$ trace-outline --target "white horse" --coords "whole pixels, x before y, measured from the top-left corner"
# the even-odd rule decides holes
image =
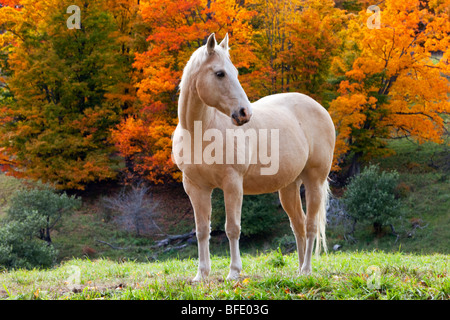
[[[307,274],[311,272],[311,259],[315,238],[317,254],[322,244],[326,251],[325,233],[326,215],[325,208],[329,190],[327,179],[331,167],[335,142],[335,128],[328,112],[312,98],[299,93],[289,93],[270,95],[251,104],[238,80],[238,72],[229,58],[228,34],[218,46],[213,33],[204,45],[195,51],[185,67],[180,85],[178,112],[179,122],[173,136],[173,159],[183,174],[183,184],[194,210],[199,259],[198,273],[193,281],[200,281],[209,275],[211,269],[209,247],[212,189],[217,188],[223,189],[226,211],[226,232],[230,245],[231,265],[227,279],[237,279],[242,269],[239,247],[241,207],[244,194],[258,194],[278,192],[282,206],[287,213],[296,239],[300,273]],[[260,154],[264,146],[271,151],[272,161],[278,161],[271,172],[263,174],[269,162]],[[303,212],[299,189],[303,182],[305,187],[307,215]],[[233,144],[240,135],[245,140],[240,143]],[[227,161],[222,161],[221,154],[226,154]],[[267,138],[268,129],[274,134]]]

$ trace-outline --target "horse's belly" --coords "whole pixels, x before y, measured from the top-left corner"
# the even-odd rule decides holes
[[[255,178],[247,181],[245,179],[243,185],[244,194],[249,195],[261,194],[270,193],[276,192],[295,180],[290,179],[288,184],[286,180],[278,179],[272,177],[270,178],[263,178],[260,176],[255,176]]]
[[[266,166],[256,165],[250,166],[243,180],[243,184],[244,194],[258,194],[275,192],[285,187],[298,179],[304,167],[305,161],[302,157],[298,157],[295,159],[292,157],[286,157],[280,160],[279,164],[271,164],[271,166]]]

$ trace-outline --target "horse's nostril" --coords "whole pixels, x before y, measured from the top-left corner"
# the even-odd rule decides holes
[[[241,108],[239,112],[240,114],[240,116],[244,117],[248,116],[247,115],[245,108]]]

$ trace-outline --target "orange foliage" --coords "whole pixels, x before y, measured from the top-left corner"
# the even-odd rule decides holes
[[[338,91],[340,95],[330,105],[330,111],[338,130],[334,169],[339,170],[338,165],[350,151],[367,158],[379,154],[386,153],[384,138],[400,136],[409,136],[420,142],[427,141],[441,142],[445,130],[441,114],[450,112],[448,97],[450,93],[449,81],[444,75],[450,75],[449,56],[450,32],[449,7],[442,6],[439,1],[430,1],[427,8],[418,0],[399,1],[387,0],[381,8],[381,27],[370,29],[364,24],[370,15],[364,11],[360,13],[359,19],[351,22],[348,29],[347,42],[352,44],[352,48],[358,46],[359,55],[345,74],[346,80],[342,81]],[[444,53],[438,62],[432,55],[437,52]]]
[[[126,180],[130,181],[137,177],[143,177],[155,183],[165,183],[169,177],[175,180],[181,179],[181,174],[174,165],[171,158],[171,134],[176,128],[165,120],[156,120],[147,126],[142,119],[129,117],[119,125],[112,133],[112,139],[115,143],[119,151],[125,158],[128,165],[133,164],[128,169]]]
[[[332,58],[336,54],[340,44],[339,31],[342,27],[342,21],[345,16],[343,11],[334,7],[334,2],[330,0],[295,0],[291,1],[277,0],[257,0],[255,3],[256,9],[259,13],[254,19],[260,27],[255,33],[254,44],[257,59],[254,63],[254,71],[241,77],[244,88],[251,99],[257,99],[270,94],[289,91],[301,92],[312,96],[321,102],[323,91],[327,85],[326,80],[328,76]]]
[[[254,14],[233,0],[218,0],[214,1],[204,0],[178,0],[164,1],[149,0],[140,2],[140,16],[151,32],[147,38],[148,50],[136,54],[134,65],[137,71],[136,76],[137,97],[141,106],[134,114],[136,116],[125,118],[112,135],[112,139],[121,154],[127,159],[127,172],[132,178],[143,177],[155,183],[162,183],[168,180],[181,180],[181,174],[173,163],[171,157],[171,135],[175,128],[177,111],[178,87],[184,66],[195,49],[202,45],[211,32],[215,32],[219,39],[228,32],[232,42],[239,50],[231,50],[231,55],[237,67],[249,67],[249,60],[253,55],[248,44],[253,31],[248,21]]]
[[[12,8],[16,8],[19,9],[21,2],[21,0],[3,0],[1,1],[0,2],[0,6],[7,6]]]
[[[379,4],[381,23],[380,28],[368,29],[366,22],[372,14],[365,12],[371,1],[293,0],[97,0],[93,1],[67,0],[2,0],[0,4],[0,30],[8,30],[0,34],[0,167],[20,175],[57,182],[61,188],[83,188],[86,183],[112,178],[117,174],[116,151],[125,159],[126,173],[130,179],[143,177],[155,183],[180,180],[181,175],[171,160],[171,135],[176,126],[178,89],[184,66],[193,52],[215,31],[218,40],[229,34],[231,59],[239,71],[239,79],[251,102],[272,93],[296,91],[311,95],[329,109],[338,131],[334,167],[336,171],[349,155],[368,158],[387,153],[385,139],[407,135],[417,140],[441,142],[444,126],[442,115],[449,112],[450,38],[450,0],[410,1],[387,0]],[[68,16],[63,9],[70,4],[85,4],[82,10],[82,30],[67,30],[64,23]]]

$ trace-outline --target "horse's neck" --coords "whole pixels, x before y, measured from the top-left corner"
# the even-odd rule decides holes
[[[196,90],[182,90],[180,94],[178,106],[178,114],[179,122],[182,128],[187,130],[190,132],[194,132],[194,124],[197,120],[202,122],[202,127],[205,128],[209,124],[212,119],[213,108],[209,107],[202,102],[197,93]]]

